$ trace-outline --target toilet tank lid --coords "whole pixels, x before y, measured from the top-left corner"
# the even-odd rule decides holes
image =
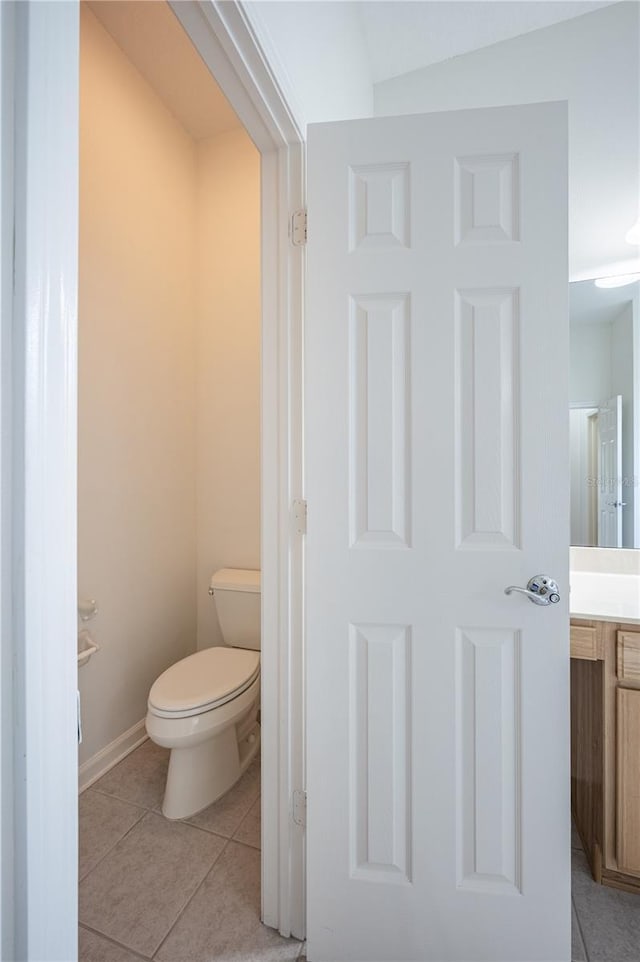
[[[243,569],[225,568],[217,571],[213,574],[210,583],[210,587],[214,590],[225,590],[251,592],[260,592],[261,584],[261,574],[260,570],[251,570]]]

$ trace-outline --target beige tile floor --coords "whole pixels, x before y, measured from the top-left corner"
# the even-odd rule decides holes
[[[79,962],[138,962],[151,959],[166,962],[293,962],[301,957],[302,943],[284,938],[260,923],[260,763],[257,759],[227,796],[187,821],[167,821],[160,812],[169,753],[148,740],[80,796],[80,837]]]
[[[284,938],[260,924],[260,771],[258,759],[226,797],[187,821],[169,822],[160,812],[169,753],[147,741],[80,796],[80,903],[79,962],[133,962],[150,959],[171,962],[304,962],[302,943]],[[593,883],[576,831],[572,835],[573,962],[640,962],[640,897]]]
[[[640,962],[640,895],[623,892],[594,882],[578,836],[574,829],[572,837],[572,901],[573,905],[572,930],[572,962]]]

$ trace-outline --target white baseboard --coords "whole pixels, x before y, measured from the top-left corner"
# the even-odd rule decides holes
[[[83,792],[102,776],[147,739],[145,720],[143,719],[133,726],[85,762],[79,768],[79,793]]]

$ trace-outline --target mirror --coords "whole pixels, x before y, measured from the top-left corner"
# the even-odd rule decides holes
[[[613,288],[598,288],[592,279],[570,284],[570,441],[571,467],[571,545],[578,546],[640,548],[640,282]]]

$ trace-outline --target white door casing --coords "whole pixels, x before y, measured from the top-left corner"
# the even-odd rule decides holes
[[[305,938],[304,831],[290,816],[290,800],[294,790],[301,790],[304,781],[303,732],[304,721],[302,652],[303,545],[289,514],[291,503],[302,495],[302,317],[304,250],[289,243],[288,230],[290,213],[304,204],[304,146],[302,133],[284,97],[261,43],[239,0],[169,0],[175,14],[261,154],[261,287],[262,291],[261,336],[261,569],[262,573],[261,736],[262,777],[261,808],[263,831],[262,852],[261,919],[284,935]]]
[[[569,463],[566,104],[545,104],[318,125],[309,127],[307,290],[305,333],[305,465],[308,506],[306,652],[308,832],[308,957],[311,962],[429,960],[433,962],[568,962],[570,949],[568,626]],[[545,572],[560,582],[560,604],[541,608],[503,589]]]
[[[622,489],[622,396],[618,395],[609,399],[600,406],[598,412],[598,547],[622,547],[622,510],[623,506]]]
[[[11,715],[3,718],[13,742],[13,844],[2,867],[4,895],[13,901],[11,944],[2,945],[7,959],[70,960],[77,958],[77,755],[76,414],[77,353],[78,9],[74,3],[20,3],[14,5],[13,132],[2,145],[14,154],[14,269],[12,311],[2,322],[11,325],[12,384],[1,400],[11,408],[11,489],[3,495],[11,499],[12,535],[10,554],[12,602],[10,648],[12,696]]]
[[[13,169],[15,45],[15,8],[9,3],[0,6],[0,140],[2,161],[0,165],[0,496],[0,959],[9,958],[14,949],[13,846],[14,829],[13,782],[14,756],[12,737],[13,698],[12,683],[13,640],[12,505],[12,422],[11,395],[13,384],[12,318],[13,314],[14,258],[14,173]]]

